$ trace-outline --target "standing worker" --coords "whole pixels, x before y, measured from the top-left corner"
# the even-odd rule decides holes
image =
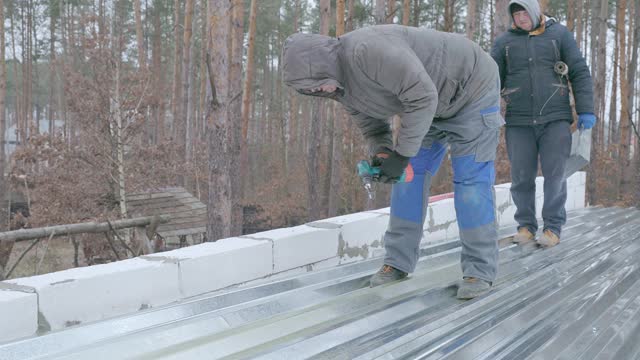
[[[461,257],[463,279],[458,287],[457,298],[470,299],[489,292],[496,276],[498,259],[497,232],[493,191],[495,176],[494,163],[500,128],[504,123],[499,112],[499,74],[495,61],[476,44],[460,35],[396,25],[379,25],[356,30],[338,38],[308,34],[294,34],[286,40],[283,52],[284,81],[301,94],[328,97],[343,104],[367,139],[373,154],[372,164],[380,168],[379,182],[393,183],[389,226],[384,236],[386,254],[383,267],[369,280],[372,287],[404,278],[415,269],[419,256],[419,249],[427,208],[431,179],[436,173],[446,153],[446,146],[450,146],[454,174],[455,204],[462,246]],[[394,147],[388,119],[395,114],[401,115],[401,127]],[[414,180],[407,183],[396,183],[409,165],[413,168]]]
[[[571,151],[571,137],[570,126],[573,119],[569,95],[569,80],[572,86],[578,120],[578,129],[588,129],[594,126],[596,119],[594,115],[592,81],[589,70],[572,35],[567,28],[542,14],[537,0],[511,0],[508,6],[513,22],[512,28],[498,37],[495,42],[491,54],[498,65],[500,74],[502,93],[506,103],[506,139],[508,155],[511,163],[511,194],[517,208],[515,218],[519,226],[513,242],[520,243],[533,240],[538,229],[535,205],[535,179],[537,175],[539,158],[544,179],[543,232],[537,241],[541,246],[550,247],[559,244],[562,226],[566,223],[565,203],[567,196],[565,165]]]

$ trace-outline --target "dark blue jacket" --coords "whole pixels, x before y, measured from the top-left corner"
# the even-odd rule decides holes
[[[495,41],[491,54],[499,67],[502,95],[507,105],[505,118],[507,126],[522,125],[535,125],[560,120],[572,121],[572,114],[570,105],[567,78],[571,83],[577,113],[593,113],[593,87],[590,73],[571,32],[564,26],[551,19],[546,21],[544,31],[536,36],[520,29],[512,29],[500,35]],[[554,65],[560,60],[568,65],[568,76],[560,76],[554,70]]]

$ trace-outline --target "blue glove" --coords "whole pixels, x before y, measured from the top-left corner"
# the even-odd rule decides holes
[[[583,113],[578,115],[578,129],[590,129],[595,125],[596,119],[595,115],[591,113]]]

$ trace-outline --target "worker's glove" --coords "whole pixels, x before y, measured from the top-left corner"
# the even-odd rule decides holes
[[[578,129],[590,129],[595,125],[596,119],[595,115],[592,113],[583,113],[578,115]]]
[[[371,160],[371,166],[374,167],[380,167],[385,160],[393,153],[393,152],[394,151],[385,146],[379,146],[376,150],[374,155]]]
[[[399,154],[394,151],[387,158],[383,160],[380,166],[380,173],[377,181],[384,183],[396,183],[400,178],[409,164],[409,158]]]

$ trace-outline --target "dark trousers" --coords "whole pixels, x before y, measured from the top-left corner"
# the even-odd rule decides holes
[[[517,208],[515,218],[519,228],[526,227],[534,234],[538,228],[536,216],[535,196],[536,186],[535,180],[538,170],[538,160],[539,158],[544,182],[544,200],[542,214],[544,225],[543,229],[548,229],[560,236],[562,227],[566,221],[565,203],[567,196],[567,187],[564,175],[566,161],[569,157],[571,148],[571,135],[569,121],[556,121],[545,124],[528,126],[512,126],[506,128],[506,138],[507,150],[511,165],[511,176],[512,180],[511,193],[514,202]]]

